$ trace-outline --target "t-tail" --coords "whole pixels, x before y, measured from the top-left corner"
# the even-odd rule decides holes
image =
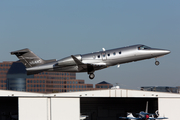
[[[41,65],[52,62],[56,61],[56,59],[50,60],[44,60],[40,58],[36,55],[30,50],[27,48],[25,49],[19,50],[11,52],[11,55],[16,55],[19,59],[25,66],[27,68],[29,68]],[[27,74],[29,74],[28,72]]]

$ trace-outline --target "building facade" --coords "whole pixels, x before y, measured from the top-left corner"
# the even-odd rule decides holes
[[[3,62],[1,63],[0,64],[0,89],[5,90],[7,89],[7,74],[13,62]]]
[[[96,88],[93,88],[93,84],[86,84],[85,85],[84,80],[80,80],[76,79],[76,75],[75,73],[65,72],[42,72],[38,74],[33,75],[29,75],[27,76],[25,67],[21,62],[17,61],[18,62],[4,62],[0,63],[0,89],[7,90],[24,91],[31,92],[48,93],[63,92],[80,91],[93,90]]]
[[[96,84],[95,87],[97,89],[108,89],[113,87],[113,85],[105,81],[103,81],[101,82]]]

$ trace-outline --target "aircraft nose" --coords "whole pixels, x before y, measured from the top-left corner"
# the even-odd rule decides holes
[[[161,49],[153,49],[152,52],[153,55],[156,56],[160,56],[165,55],[170,53],[172,51]]]
[[[168,54],[172,52],[168,50],[164,50],[164,52],[163,50],[164,54]]]

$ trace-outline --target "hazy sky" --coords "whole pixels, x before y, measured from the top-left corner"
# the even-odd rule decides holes
[[[119,69],[115,66],[110,68],[95,72],[96,77],[91,81],[86,73],[77,73],[77,79],[84,79],[86,83],[90,83],[94,84],[103,81],[111,82],[112,84],[119,83],[121,88],[138,89],[142,86],[180,86],[180,26],[180,0],[151,0],[147,1],[143,0],[67,0],[62,1],[58,0],[14,0],[10,1],[4,0],[0,0],[0,45],[1,43],[0,52],[0,61],[15,61],[18,59],[14,56],[10,55],[11,51],[27,48],[31,49],[37,55],[44,59],[52,59],[54,58],[59,59],[74,54],[83,54],[102,50],[102,48],[109,49],[137,44],[144,44],[151,47],[171,50],[171,54],[158,59],[160,63],[159,67],[154,65],[155,59],[146,60],[132,63],[122,64]]]

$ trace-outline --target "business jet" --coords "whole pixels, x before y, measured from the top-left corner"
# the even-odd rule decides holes
[[[86,72],[89,74],[89,78],[92,79],[95,77],[94,73],[96,70],[100,70],[111,66],[118,65],[118,67],[122,64],[137,61],[153,58],[155,58],[155,65],[159,65],[160,63],[157,59],[157,58],[165,55],[170,53],[170,51],[168,50],[152,48],[144,45],[138,44],[140,45],[136,45],[119,48],[108,50],[103,49],[102,51],[92,53],[84,54],[72,55],[68,57],[58,60],[55,59],[51,60],[44,60],[40,58],[31,51],[28,48],[11,52],[12,55],[16,55],[25,66],[26,67],[27,75],[36,74],[44,71],[63,72]]]

